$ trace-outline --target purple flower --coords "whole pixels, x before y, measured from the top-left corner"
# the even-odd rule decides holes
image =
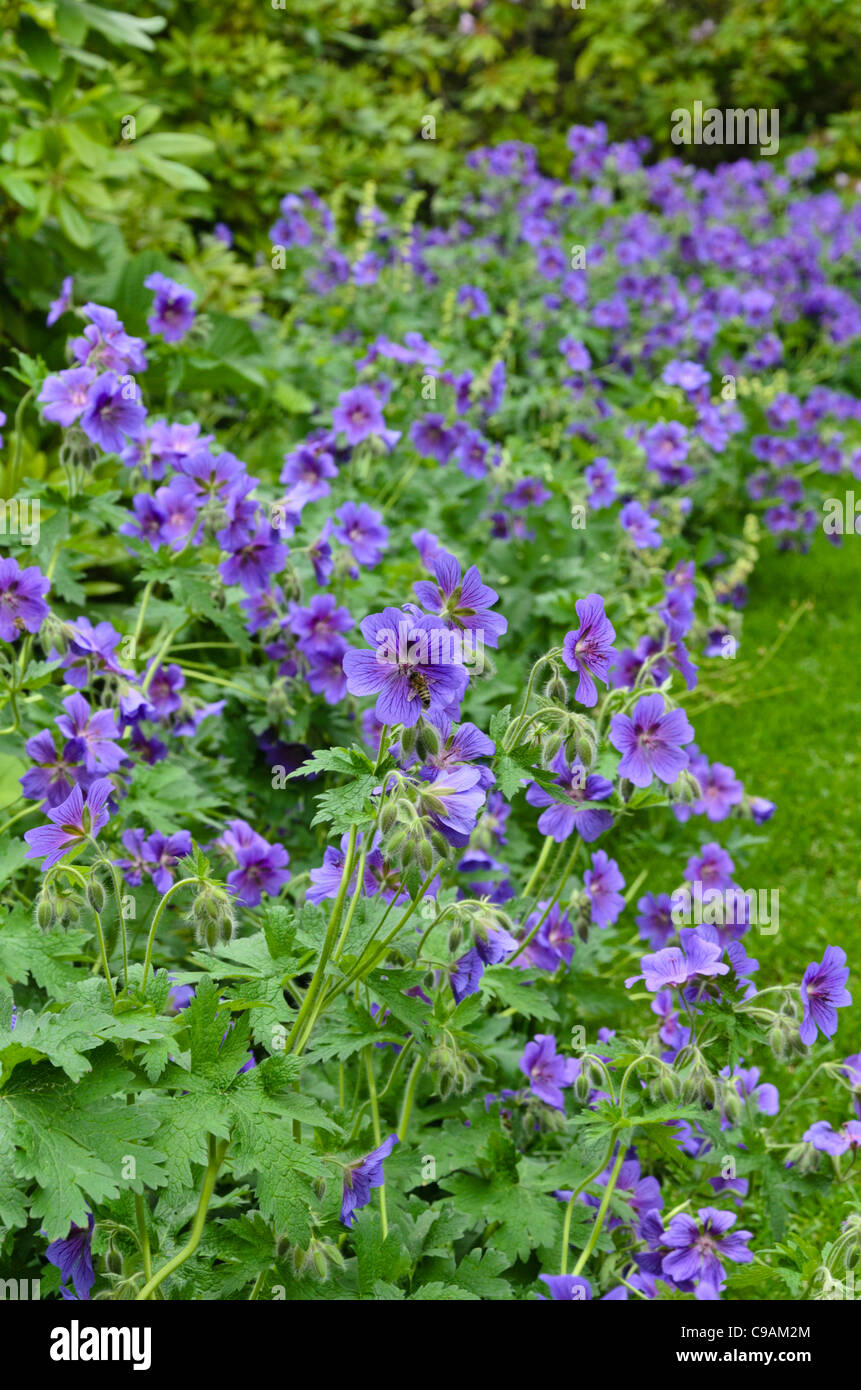
[[[591,1288],[588,1281],[580,1276],[564,1275],[542,1275],[538,1276],[546,1285],[550,1293],[550,1300],[546,1299],[544,1295],[538,1295],[540,1301],[585,1301],[591,1300]]]
[[[185,686],[185,677],[180,666],[173,664],[166,666],[159,665],[151,676],[147,669],[147,698],[156,718],[164,720],[181,707],[182,698],[179,693]]]
[[[461,765],[439,772],[434,780],[420,785],[419,801],[422,811],[429,815],[435,827],[456,847],[466,847],[475,828],[478,813],[484,803],[486,794],[482,785],[481,768]]]
[[[828,1121],[817,1121],[803,1134],[803,1140],[812,1144],[815,1149],[835,1157],[839,1157],[850,1149],[857,1150],[861,1145],[861,1121],[853,1120],[844,1123],[838,1131],[834,1131]]]
[[[519,481],[513,489],[504,496],[503,500],[507,505],[515,508],[536,507],[543,505],[552,495],[539,479],[532,477],[528,477]]]
[[[310,663],[307,678],[309,688],[316,694],[322,694],[326,702],[331,705],[337,704],[347,694],[347,683],[343,664],[345,655],[350,649],[344,640],[336,636],[329,639],[328,643],[313,648],[307,655]]]
[[[673,987],[681,987],[698,978],[704,979],[729,973],[729,966],[720,960],[722,949],[719,943],[709,940],[700,933],[700,929],[681,929],[682,946],[663,949],[655,953],[645,955],[640,962],[643,973],[625,980],[626,989],[640,979],[644,980],[647,990],[657,992]]]
[[[88,391],[87,404],[80,418],[80,425],[87,437],[108,453],[122,451],[126,436],[134,439],[140,436],[146,420],[146,410],[140,403],[140,390],[129,377],[122,383],[113,371],[107,371],[93,382]]]
[[[15,642],[22,630],[32,634],[38,632],[44,619],[48,616],[50,610],[43,597],[50,590],[50,581],[36,565],[21,570],[16,560],[12,557],[0,559],[0,639],[9,643]]]
[[[306,607],[302,607],[294,602],[290,602],[288,627],[297,638],[299,649],[307,653],[326,648],[339,634],[350,630],[354,625],[352,617],[345,607],[339,607],[334,596],[327,594],[314,594]]]
[[[35,828],[25,832],[24,839],[30,845],[26,858],[31,859],[43,857],[42,873],[59,862],[68,850],[89,836],[94,838],[109,820],[109,813],[104,808],[114,789],[110,780],[102,778],[95,781],[85,794],[78,785],[60,806],[47,809],[45,813],[52,824]]]
[[[693,740],[694,732],[682,709],[666,711],[664,697],[658,693],[639,698],[631,717],[620,713],[612,718],[609,738],[612,744],[622,755],[618,768],[619,775],[627,778],[637,787],[644,788],[650,786],[653,775],[670,786],[687,765],[688,759],[682,747]]]
[[[91,1242],[94,1225],[93,1213],[88,1213],[88,1225],[82,1228],[72,1223],[68,1236],[51,1241],[45,1252],[47,1260],[61,1270],[61,1282],[71,1278],[76,1298],[88,1301],[95,1279],[92,1258]]]
[[[481,288],[471,285],[462,285],[457,292],[456,304],[467,309],[467,317],[474,319],[486,316],[490,313],[490,305],[486,294]]]
[[[26,751],[36,764],[20,778],[22,793],[28,799],[47,799],[49,806],[56,807],[66,800],[76,783],[80,781],[86,783],[86,775],[66,749],[59,755],[56,749],[53,736],[49,730],[43,730],[27,742]]]
[[[397,1134],[391,1134],[378,1147],[359,1161],[346,1166],[344,1170],[343,1196],[340,1219],[350,1229],[355,1223],[354,1212],[366,1206],[370,1200],[370,1189],[383,1186],[385,1180],[383,1166],[384,1160],[389,1157],[398,1139]]]
[[[70,345],[73,354],[79,365],[93,366],[101,370],[122,374],[146,371],[147,364],[143,340],[128,335],[114,310],[88,301],[81,312],[92,322],[85,328],[82,336],[72,341]]]
[[[361,622],[361,631],[367,642],[375,647],[374,651],[348,650],[343,659],[349,693],[358,696],[377,694],[376,714],[386,725],[401,724],[412,727],[423,714],[446,713],[449,706],[460,701],[468,682],[467,671],[457,660],[458,653],[451,651],[452,639],[448,629],[429,617],[411,617],[401,609],[387,608],[380,613],[370,615]]]
[[[72,276],[63,278],[60,294],[57,299],[51,301],[46,322],[46,327],[52,327],[68,309],[71,301],[74,281]]]
[[[609,780],[597,774],[587,775],[583,764],[577,759],[569,766],[565,759],[563,749],[554,758],[551,768],[555,775],[555,781],[566,794],[567,800],[558,799],[536,783],[532,783],[526,792],[526,800],[533,806],[546,808],[537,822],[540,834],[552,836],[559,844],[576,830],[586,842],[592,842],[613,825],[612,815],[607,811],[592,808],[578,807],[576,803],[603,800],[612,794],[613,786]]]
[[[62,702],[67,714],[57,717],[56,725],[69,742],[64,750],[64,757],[83,762],[88,772],[115,772],[123,762],[125,754],[115,741],[121,736],[111,710],[98,710],[91,715],[89,703],[79,694],[74,694]]]
[[[658,548],[661,544],[661,537],[656,522],[645,510],[639,502],[631,501],[624,506],[619,514],[619,522],[629,535],[638,549],[651,548]]]
[[[720,1077],[735,1082],[735,1088],[740,1098],[751,1101],[762,1114],[777,1115],[779,1111],[779,1094],[777,1089],[772,1083],[759,1083],[760,1072],[758,1068],[735,1068],[731,1073],[728,1067],[721,1070]]]
[[[484,972],[485,964],[476,948],[472,947],[457,960],[449,972],[449,981],[455,1001],[458,1005],[465,998],[479,992],[480,982]]]
[[[610,506],[617,497],[616,474],[608,459],[604,457],[596,457],[593,463],[585,468],[584,476],[591,489],[588,498],[590,506],[596,509],[600,509]]]
[[[817,1037],[817,1029],[827,1038],[833,1037],[837,1029],[837,1008],[852,1004],[852,996],[845,987],[850,973],[846,963],[846,953],[841,947],[827,946],[821,962],[813,962],[806,968],[801,984],[801,996],[803,1004],[803,1016],[800,1032],[801,1042],[810,1047]]]
[[[751,814],[756,824],[762,824],[768,821],[774,814],[777,808],[775,804],[762,797],[751,797],[748,803]]]
[[[96,377],[96,370],[91,367],[85,366],[64,370],[45,379],[37,400],[44,405],[43,413],[46,419],[66,427],[71,426],[87,406],[89,389]]]
[[[365,503],[357,504],[349,500],[334,514],[339,524],[333,527],[333,533],[340,542],[350,548],[357,564],[367,567],[374,567],[381,561],[382,554],[388,543],[389,530],[382,522],[381,514],[375,511]]]
[[[678,486],[693,480],[693,469],[683,464],[688,452],[687,430],[685,426],[675,421],[653,425],[644,435],[642,443],[646,453],[648,466],[657,473],[661,482],[668,486]]]
[[[574,953],[574,935],[572,923],[558,903],[554,903],[534,938],[522,953],[523,962],[535,965],[541,969],[553,972],[562,964],[569,965]],[[536,909],[527,919],[524,925],[524,931],[527,936],[544,915],[549,903],[545,900],[537,902]]]
[[[580,1067],[576,1059],[563,1057],[556,1054],[556,1038],[552,1035],[536,1034],[534,1039],[527,1043],[519,1063],[522,1072],[529,1080],[532,1093],[553,1109],[564,1110],[564,1099],[562,1089],[572,1084]]]
[[[332,453],[322,448],[310,446],[306,444],[285,455],[284,466],[280,475],[281,481],[304,489],[305,499],[310,502],[322,499],[330,493],[330,487],[327,479],[337,476],[337,470]]]
[[[225,531],[218,532],[217,540],[233,552],[219,567],[219,573],[225,585],[240,584],[246,593],[252,594],[268,587],[269,575],[281,573],[287,561],[288,549],[268,522],[261,520],[254,531],[235,548],[226,544],[227,539]]]
[[[648,893],[637,902],[639,913],[635,920],[641,936],[652,946],[658,950],[662,949],[668,940],[675,932],[676,928],[672,918],[673,902],[669,895],[665,893],[656,895]]]
[[[452,430],[446,428],[444,415],[432,412],[426,414],[419,420],[414,421],[409,432],[410,440],[419,455],[425,458],[432,458],[442,465],[448,464],[457,443],[457,434]]]
[[[155,293],[151,316],[147,320],[148,330],[154,334],[161,334],[167,342],[176,342],[185,337],[191,327],[195,317],[193,306],[196,296],[193,291],[158,272],[153,272],[144,281],[144,286]]]
[[[144,839],[144,830],[132,829],[123,833],[122,840],[131,857],[114,861],[122,869],[127,882],[133,886],[139,885],[142,881],[144,873],[149,874],[158,892],[165,893],[174,880],[174,868],[178,860],[191,853],[192,846],[190,833],[182,830],[167,837],[157,831]]]
[[[715,842],[709,842],[701,847],[699,855],[691,856],[685,868],[685,876],[690,883],[698,883],[709,889],[725,890],[733,886],[734,863],[727,851]]]
[[[344,432],[348,445],[353,446],[373,435],[381,435],[386,427],[379,398],[370,386],[362,385],[341,393],[332,415],[333,428],[337,432]]]
[[[746,1245],[752,1237],[752,1231],[728,1232],[738,1219],[735,1214],[709,1207],[698,1209],[698,1222],[688,1213],[679,1213],[673,1217],[662,1238],[672,1252],[663,1258],[662,1271],[676,1282],[698,1279],[695,1295],[698,1300],[717,1300],[723,1287],[724,1271],[720,1259],[728,1259],[735,1263],[752,1263],[753,1255]]]
[[[743,798],[743,784],[735,776],[733,768],[715,761],[702,776],[698,778],[702,791],[702,797],[697,800],[694,808],[698,814],[705,814],[710,821],[717,822],[728,817],[733,807],[740,804]]]
[[[83,616],[68,625],[69,650],[63,662],[67,683],[78,689],[84,688],[93,676],[108,673],[130,680],[134,678],[135,673],[120,666],[114,654],[115,649],[121,641],[121,636],[108,621],[99,622],[95,627]]]
[[[489,610],[498,600],[498,593],[483,583],[477,567],[472,565],[462,577],[461,567],[456,557],[441,549],[431,557],[429,566],[436,579],[436,584],[423,580],[414,584],[414,591],[421,604],[432,613],[438,614],[446,625],[455,630],[480,633],[482,639],[489,647],[498,647],[498,637],[507,632],[507,619]]]
[[[617,633],[605,614],[603,598],[594,593],[576,601],[575,607],[580,623],[578,629],[567,633],[563,641],[563,658],[568,668],[580,675],[575,699],[589,708],[597,703],[596,677],[607,685],[610,660],[619,656],[613,644]]]
[[[583,879],[585,889],[591,901],[591,913],[593,922],[602,928],[612,925],[617,920],[625,905],[625,900],[620,890],[625,888],[625,881],[615,860],[609,859],[605,851],[599,850],[592,855],[592,868],[584,872]]]
[[[667,384],[680,386],[685,392],[691,393],[710,383],[710,375],[700,364],[689,360],[672,360],[663,370],[661,379]]]
[[[245,906],[254,907],[260,903],[263,891],[271,896],[277,896],[281,888],[290,879],[290,872],[285,868],[289,861],[289,855],[282,845],[269,843],[242,819],[228,821],[228,830],[222,837],[221,843],[231,851],[238,866],[227,875],[227,882],[237,896],[237,900]]]

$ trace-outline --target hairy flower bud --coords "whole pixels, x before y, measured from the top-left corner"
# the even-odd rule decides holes
[[[440,747],[440,736],[438,730],[425,719],[421,719],[417,725],[416,750],[419,757],[423,762],[438,752]]]
[[[418,740],[418,730],[416,726],[404,727],[399,740],[403,753],[408,756],[415,752]]]
[[[104,887],[92,873],[87,883],[86,894],[87,900],[91,908],[100,915],[104,910],[106,899],[106,895]]]
[[[669,1104],[674,1104],[678,1098],[678,1087],[673,1073],[669,1070],[665,1070],[660,1079],[660,1089],[664,1099]]]
[[[42,931],[47,931],[55,923],[57,914],[54,903],[51,897],[43,893],[38,900],[36,908],[36,917],[38,925]]]
[[[227,891],[219,885],[206,883],[195,898],[189,911],[189,919],[194,929],[197,942],[213,950],[218,944],[229,942],[233,935],[235,927],[235,915],[232,901]]]
[[[563,704],[567,704],[568,696],[568,688],[566,683],[558,669],[554,667],[551,675],[545,685],[544,692],[545,698],[556,701]]]

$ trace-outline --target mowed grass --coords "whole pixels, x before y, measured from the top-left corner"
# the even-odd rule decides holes
[[[827,943],[842,946],[847,952],[856,1009],[843,1011],[835,1045],[841,1055],[861,1049],[861,834],[859,830],[861,759],[859,740],[861,710],[861,536],[848,536],[837,550],[819,534],[809,555],[776,553],[767,545],[753,579],[738,659],[707,678],[712,690],[732,695],[730,701],[699,709],[694,720],[698,744],[712,760],[731,764],[749,792],[777,802],[777,814],[761,829],[765,842],[749,848],[736,876],[745,888],[780,889],[780,926],[774,937],[753,932],[745,944],[762,963],[762,983],[799,979],[807,963],[820,958]],[[788,634],[784,627],[802,609]]]

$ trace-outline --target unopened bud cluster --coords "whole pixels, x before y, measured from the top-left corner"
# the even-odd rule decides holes
[[[194,931],[198,945],[214,948],[220,944],[229,942],[233,935],[236,923],[233,903],[227,890],[220,885],[212,883],[204,883],[194,899],[189,909],[187,919]]]

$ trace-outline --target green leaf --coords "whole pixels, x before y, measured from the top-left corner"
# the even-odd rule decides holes
[[[92,229],[86,218],[82,214],[63,194],[58,194],[56,200],[56,209],[60,225],[64,233],[74,245],[85,249],[92,245],[93,237]]]

